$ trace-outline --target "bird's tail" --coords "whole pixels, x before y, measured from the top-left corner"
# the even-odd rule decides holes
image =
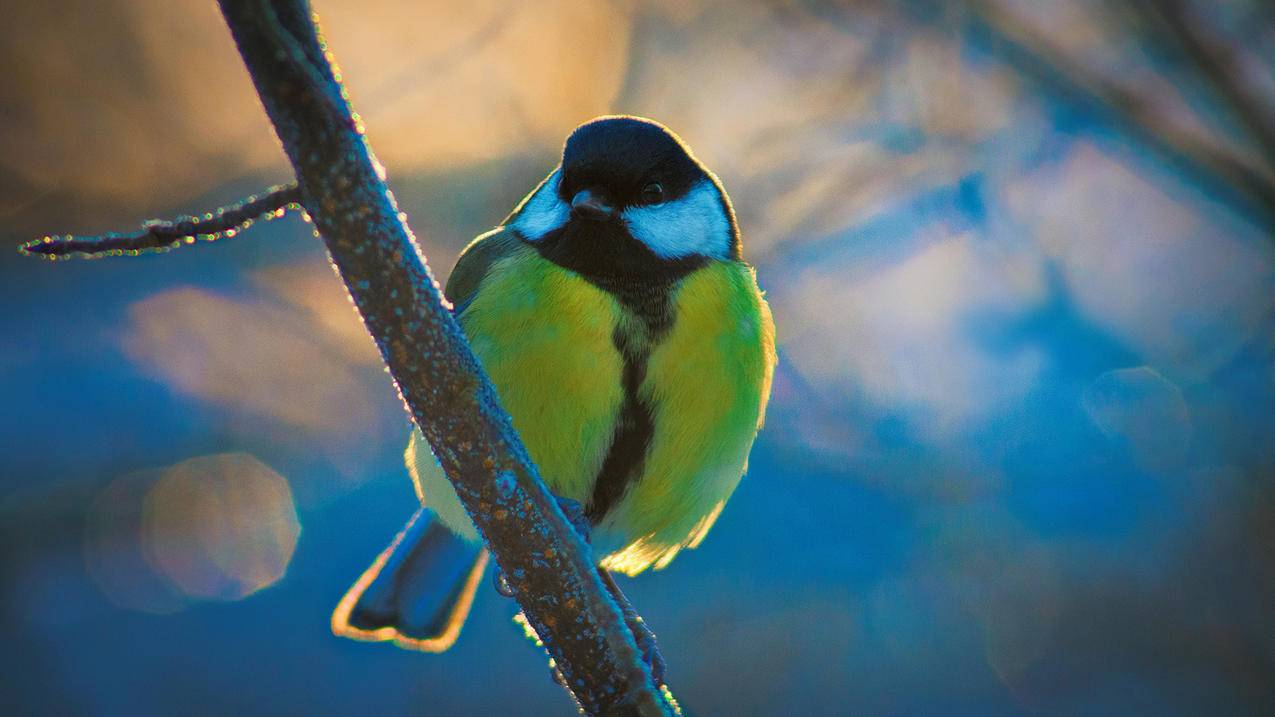
[[[416,513],[390,546],[384,551],[343,597],[332,615],[332,630],[337,635],[365,641],[392,641],[400,647],[430,652],[444,652],[454,643],[467,616],[488,559],[486,549],[457,537],[423,508]]]

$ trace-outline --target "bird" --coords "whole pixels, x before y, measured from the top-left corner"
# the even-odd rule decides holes
[[[745,473],[751,448],[763,423],[776,361],[774,322],[752,266],[743,260],[739,227],[730,198],[719,180],[674,132],[654,120],[633,116],[602,116],[579,125],[566,139],[559,163],[496,228],[477,237],[460,253],[443,292],[548,488],[587,535],[602,576],[664,568],[683,549],[699,546]],[[410,437],[404,458],[422,508],[341,599],[330,620],[335,634],[365,641],[391,641],[403,648],[440,653],[453,645],[470,610],[489,557],[479,535],[418,428]]]

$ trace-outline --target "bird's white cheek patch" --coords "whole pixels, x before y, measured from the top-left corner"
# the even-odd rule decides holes
[[[678,199],[656,205],[633,207],[622,213],[632,236],[642,242],[658,256],[664,259],[674,259],[697,255],[723,259],[729,256],[731,241],[731,228],[717,187],[711,181],[703,180]]]
[[[539,240],[552,231],[562,227],[568,220],[570,213],[570,207],[558,197],[561,170],[555,170],[550,176],[523,205],[511,223],[511,227],[526,240],[535,242]]]

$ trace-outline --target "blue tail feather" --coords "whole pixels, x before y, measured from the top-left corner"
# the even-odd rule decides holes
[[[486,550],[455,535],[422,508],[413,517],[401,533],[345,595],[332,615],[332,628],[336,634],[361,640],[392,641],[402,647],[433,652],[444,651],[453,644],[467,615],[487,561]]]

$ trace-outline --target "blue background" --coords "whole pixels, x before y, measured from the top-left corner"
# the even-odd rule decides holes
[[[315,4],[399,201],[440,278],[468,239],[495,224],[555,163],[560,142],[576,123],[605,112],[635,112],[669,123],[724,180],[778,322],[780,361],[769,418],[740,487],[702,548],[622,586],[659,636],[674,691],[692,714],[1259,714],[1275,710],[1275,492],[1275,267],[1270,206],[1197,157],[1232,157],[1272,183],[1275,170],[1218,96],[1137,18],[1098,8],[1004,1],[961,11],[922,2],[866,3],[849,10],[818,4],[547,4],[537,11],[386,2]],[[47,263],[0,251],[0,635],[0,702],[28,714],[565,714],[572,707],[511,619],[514,606],[485,584],[457,646],[434,657],[333,638],[327,619],[338,598],[412,514],[414,497],[400,459],[410,426],[310,227],[293,215],[216,243],[132,259]],[[0,244],[11,246],[46,232],[124,230],[143,218],[202,211],[287,179],[286,167],[212,3],[17,3],[0,43],[9,82],[0,86]],[[1198,27],[1235,53],[1239,74],[1262,108],[1272,108],[1274,30],[1260,3],[1188,6]],[[1129,89],[1152,111],[1133,118],[1092,91],[1106,83]]]

